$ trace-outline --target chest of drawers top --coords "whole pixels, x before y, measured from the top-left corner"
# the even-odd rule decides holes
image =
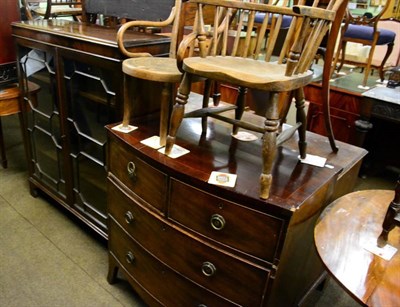
[[[248,207],[264,213],[289,217],[302,208],[311,198],[315,198],[316,193],[323,186],[335,181],[346,165],[352,165],[352,159],[358,162],[360,157],[352,152],[356,147],[345,144],[341,149],[343,154],[339,156],[332,153],[324,137],[313,134],[308,135],[309,153],[327,158],[327,163],[331,167],[318,167],[300,163],[298,159],[297,145],[295,137],[279,149],[273,173],[274,182],[272,188],[270,198],[266,201],[259,199],[258,180],[261,169],[260,153],[261,149],[261,140],[253,142],[241,142],[231,137],[229,132],[230,128],[213,122],[210,126],[208,136],[201,136],[200,121],[185,119],[177,137],[178,144],[191,152],[176,159],[172,159],[147,146],[143,145],[140,141],[157,134],[157,123],[152,124],[148,122],[137,130],[128,134],[119,133],[108,127],[110,135],[115,139],[126,145],[133,154],[162,173],[170,175],[176,179],[208,193],[234,202],[244,204]],[[209,184],[208,180],[212,171],[217,171],[236,174],[237,178],[235,187],[231,188]],[[112,163],[123,163],[110,161],[110,171],[114,173]]]

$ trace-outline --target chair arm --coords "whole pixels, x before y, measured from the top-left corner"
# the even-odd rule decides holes
[[[182,67],[184,58],[186,58],[187,57],[188,49],[193,43],[196,39],[198,34],[199,33],[193,32],[183,38],[178,48],[177,53],[177,66],[179,70],[183,73],[183,71]]]
[[[175,7],[173,7],[169,16],[166,20],[162,21],[152,21],[140,20],[130,21],[123,24],[120,28],[117,33],[117,43],[120,50],[123,54],[129,57],[148,57],[153,56],[149,53],[136,53],[130,52],[125,48],[124,43],[124,35],[126,31],[130,28],[137,27],[157,27],[162,28],[171,25],[176,17],[176,11]]]

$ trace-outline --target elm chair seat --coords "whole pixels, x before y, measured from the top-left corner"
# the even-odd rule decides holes
[[[372,41],[373,40],[374,32],[375,32],[373,27],[360,25],[349,24],[348,28],[345,33],[344,36],[348,38],[359,39],[364,40],[368,40]],[[376,45],[384,45],[392,43],[394,43],[396,35],[396,33],[392,31],[385,29],[379,29],[379,36]]]

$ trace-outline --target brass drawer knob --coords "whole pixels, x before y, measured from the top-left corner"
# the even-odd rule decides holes
[[[128,251],[125,257],[126,261],[126,262],[130,264],[134,262],[135,258],[132,252],[130,251]]]
[[[202,272],[204,275],[209,277],[214,275],[216,272],[216,267],[210,262],[204,262],[202,266]]]
[[[128,210],[125,214],[125,220],[127,224],[129,224],[133,222],[134,221],[134,217],[132,213],[129,211]]]
[[[218,230],[222,230],[225,226],[226,223],[224,217],[218,214],[213,214],[211,217],[210,222],[213,229]]]
[[[132,179],[136,179],[136,166],[131,160],[129,163],[128,161],[127,168],[128,176]]]

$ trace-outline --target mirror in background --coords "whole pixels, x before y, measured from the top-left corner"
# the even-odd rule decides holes
[[[348,8],[352,16],[364,16],[368,18],[372,18],[380,13],[385,6],[389,0],[353,0],[348,3]]]

